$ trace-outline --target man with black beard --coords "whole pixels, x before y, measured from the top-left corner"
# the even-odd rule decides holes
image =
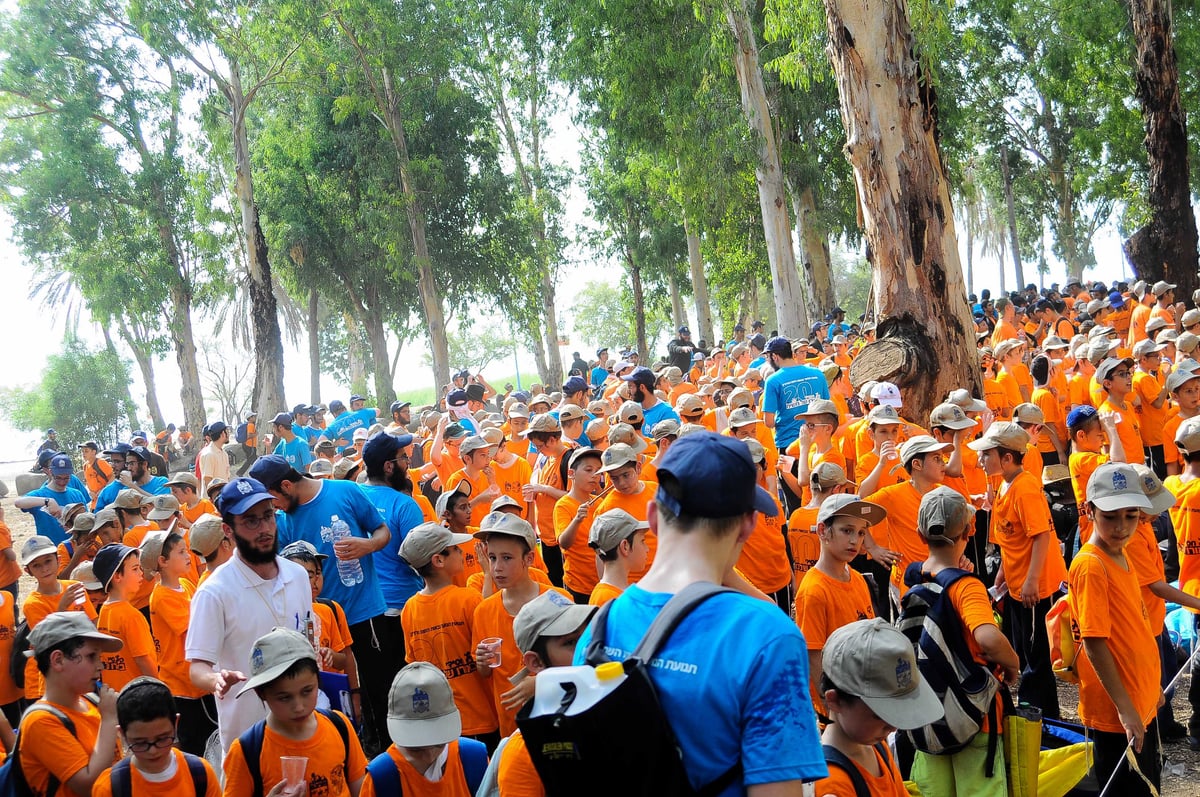
[[[420,506],[410,497],[414,486],[408,474],[413,436],[407,433],[398,435],[378,433],[364,444],[363,456],[368,482],[363,488],[371,502],[379,512],[391,533],[391,537],[387,545],[373,554],[377,576],[387,607],[386,615],[389,623],[394,622],[397,635],[403,645],[403,633],[400,624],[401,610],[408,599],[423,587],[423,580],[399,556],[400,545],[411,529],[424,522]]]
[[[232,538],[236,549],[233,557],[204,580],[193,597],[185,652],[193,685],[211,692],[216,698],[220,739],[223,751],[227,751],[232,741],[266,715],[264,702],[253,699],[236,700],[232,686],[245,679],[255,641],[277,626],[304,632],[312,608],[308,572],[300,565],[279,557],[274,500],[263,484],[252,478],[238,477],[223,487],[217,501],[225,534]]]

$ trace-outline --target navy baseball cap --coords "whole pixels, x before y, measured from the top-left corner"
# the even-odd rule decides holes
[[[609,351],[608,347],[601,347],[596,350],[596,357],[598,358],[605,352]]]
[[[690,329],[686,326],[680,326],[678,329],[678,334],[690,334]]]
[[[369,466],[381,464],[395,457],[399,450],[412,444],[414,437],[410,434],[394,435],[384,432],[371,437],[365,444],[363,448],[362,458],[365,464]]]
[[[745,331],[744,324],[738,323],[732,328],[736,332],[741,332]]]
[[[261,502],[274,500],[262,482],[255,478],[247,477],[237,477],[221,488],[217,501],[217,505],[220,512],[236,515],[241,515]],[[258,459],[256,466],[265,459],[283,459],[278,457],[267,457]]]
[[[771,495],[757,484],[758,467],[752,459],[747,444],[735,438],[706,431],[691,434],[681,438],[671,445],[658,468],[659,484],[655,500],[675,515],[694,518],[726,518],[757,511],[769,516],[779,515],[779,508]]]
[[[311,415],[311,410],[310,405],[301,403],[292,408],[291,413],[293,416],[298,415]]]
[[[121,442],[109,449],[107,449],[102,453],[107,454],[118,454],[125,455],[133,448],[129,444]]]
[[[779,354],[783,356],[790,356],[793,352],[793,348],[789,339],[783,336],[775,336],[765,343],[764,352]]]
[[[462,389],[454,389],[447,394],[446,403],[448,407],[457,407],[465,405],[468,399],[468,395],[466,391]]]
[[[71,459],[67,455],[59,453],[54,455],[49,462],[49,467],[52,475],[64,475],[73,473],[73,465]]]
[[[51,461],[59,452],[47,449],[41,452],[38,456],[36,464],[36,469],[40,470],[49,467]]]
[[[351,403],[358,401],[365,401],[366,399],[362,396],[358,394],[353,394],[349,399]]]
[[[294,421],[293,415],[285,412],[280,412],[273,417],[271,423],[274,425],[278,425],[291,426]]]
[[[644,366],[639,366],[620,378],[628,382],[635,382],[653,390],[657,381],[655,374],[648,368]]]
[[[284,457],[274,454],[259,457],[248,471],[252,481],[256,480],[264,485],[273,486],[278,485],[294,468]],[[222,497],[233,483],[222,490]]]
[[[127,457],[131,455],[135,456],[143,461],[149,461],[150,458],[148,450],[143,446],[131,446],[126,453]]]
[[[132,433],[131,440],[137,439],[150,440],[146,432],[142,430],[136,430]]]
[[[390,412],[394,413],[406,407],[411,406],[411,402],[405,401],[393,401],[390,406]]]
[[[106,590],[112,578],[120,569],[127,558],[138,553],[138,549],[118,543],[110,543],[101,547],[97,552],[93,560],[93,574],[100,583]]]
[[[329,410],[334,412],[340,409],[345,409],[345,405],[341,400],[335,399],[329,402]]]
[[[586,390],[588,386],[586,381],[581,376],[571,376],[562,386],[562,392],[565,394],[572,394],[581,391]]]
[[[764,350],[767,342],[765,336],[760,333],[752,336],[749,342],[751,345],[760,350]]]
[[[1088,405],[1082,405],[1070,411],[1066,419],[1066,423],[1069,428],[1074,427],[1098,415],[1098,411],[1095,408]]]
[[[218,420],[209,425],[208,430],[209,436],[214,438],[218,436],[229,427],[222,421]]]

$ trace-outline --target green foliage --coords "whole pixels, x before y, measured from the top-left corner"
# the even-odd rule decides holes
[[[582,351],[608,345],[613,350],[627,347],[634,348],[636,344],[636,331],[634,319],[632,295],[627,285],[619,288],[603,282],[593,281],[586,284],[577,295],[571,310],[571,326],[578,341],[574,344]],[[652,304],[647,307],[647,339],[652,344],[662,332],[670,328],[669,298],[665,308],[658,304]]]
[[[470,324],[448,335],[451,366],[453,370],[467,369],[474,373],[480,372],[493,362],[502,361],[513,355],[515,351],[515,343],[511,334],[492,324],[480,326]],[[427,351],[422,357],[422,361],[428,366],[432,366],[432,357]]]
[[[74,451],[81,442],[96,440],[103,446],[116,443],[131,428],[119,411],[130,382],[129,364],[107,350],[91,350],[77,338],[69,336],[64,340],[61,353],[49,356],[39,384],[29,389],[13,388],[0,394],[0,410],[16,428],[28,431],[55,428],[65,451]]]

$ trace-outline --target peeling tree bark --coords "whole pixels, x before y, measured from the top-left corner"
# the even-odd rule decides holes
[[[800,274],[810,318],[822,318],[836,306],[837,302],[832,282],[831,260],[827,233],[817,224],[817,212],[815,194],[810,186],[798,186],[789,181],[789,189],[796,221],[797,236],[800,246]]]
[[[696,321],[695,340],[703,340],[712,344],[714,331],[706,277],[700,245],[700,239],[692,224],[684,213],[684,225],[693,293]],[[686,322],[681,322],[674,328],[675,330]]]
[[[931,409],[953,389],[966,386],[981,391],[980,371],[954,228],[949,188],[938,148],[936,97],[920,73],[905,0],[825,0],[829,38],[828,50],[837,81],[843,121],[847,131],[846,154],[853,168],[867,241],[873,258],[873,292],[882,320],[877,331],[881,342],[868,346],[850,369],[855,387],[868,379],[890,378],[905,390],[904,413],[924,425]]]
[[[1197,276],[1200,260],[1197,250],[1197,229],[1191,201],[1185,112],[1181,106],[1178,69],[1171,25],[1170,0],[1128,0],[1136,49],[1135,73],[1136,91],[1146,129],[1144,141],[1148,155],[1150,180],[1148,197],[1151,219],[1124,243],[1125,252],[1138,276],[1151,283],[1162,278],[1178,285],[1176,296],[1189,299],[1200,281]]]
[[[671,300],[672,312],[672,328],[676,329],[685,323],[686,315],[683,306],[683,302],[680,287],[678,281],[673,272],[667,276]]]
[[[1006,206],[1008,232],[1010,237],[1010,248],[1014,266],[1014,271],[1017,290],[1023,290],[1025,283],[1016,218],[1011,172],[1009,163],[1007,145],[1001,144],[1001,167]]]
[[[746,0],[725,0],[724,7],[727,22],[735,43],[734,64],[739,83],[743,112],[755,136],[758,153],[755,169],[766,244],[772,278],[776,319],[780,334],[799,337],[809,333],[809,317],[802,297],[791,238],[792,229],[788,215],[787,198],[778,143],[772,126],[760,64],[759,54]]]

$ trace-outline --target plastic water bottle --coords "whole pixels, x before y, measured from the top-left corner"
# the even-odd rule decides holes
[[[361,583],[364,578],[361,563],[356,559],[344,559],[335,556],[338,571],[341,582],[347,586],[354,586]],[[349,525],[334,514],[331,518],[331,533],[332,541],[335,545],[338,541],[351,537]]]
[[[530,716],[535,717],[559,712],[566,694],[573,690],[574,696],[564,712],[567,716],[577,715],[593,706],[622,683],[626,678],[623,665],[618,662],[606,662],[595,667],[587,665],[549,668],[537,674],[534,703]]]

